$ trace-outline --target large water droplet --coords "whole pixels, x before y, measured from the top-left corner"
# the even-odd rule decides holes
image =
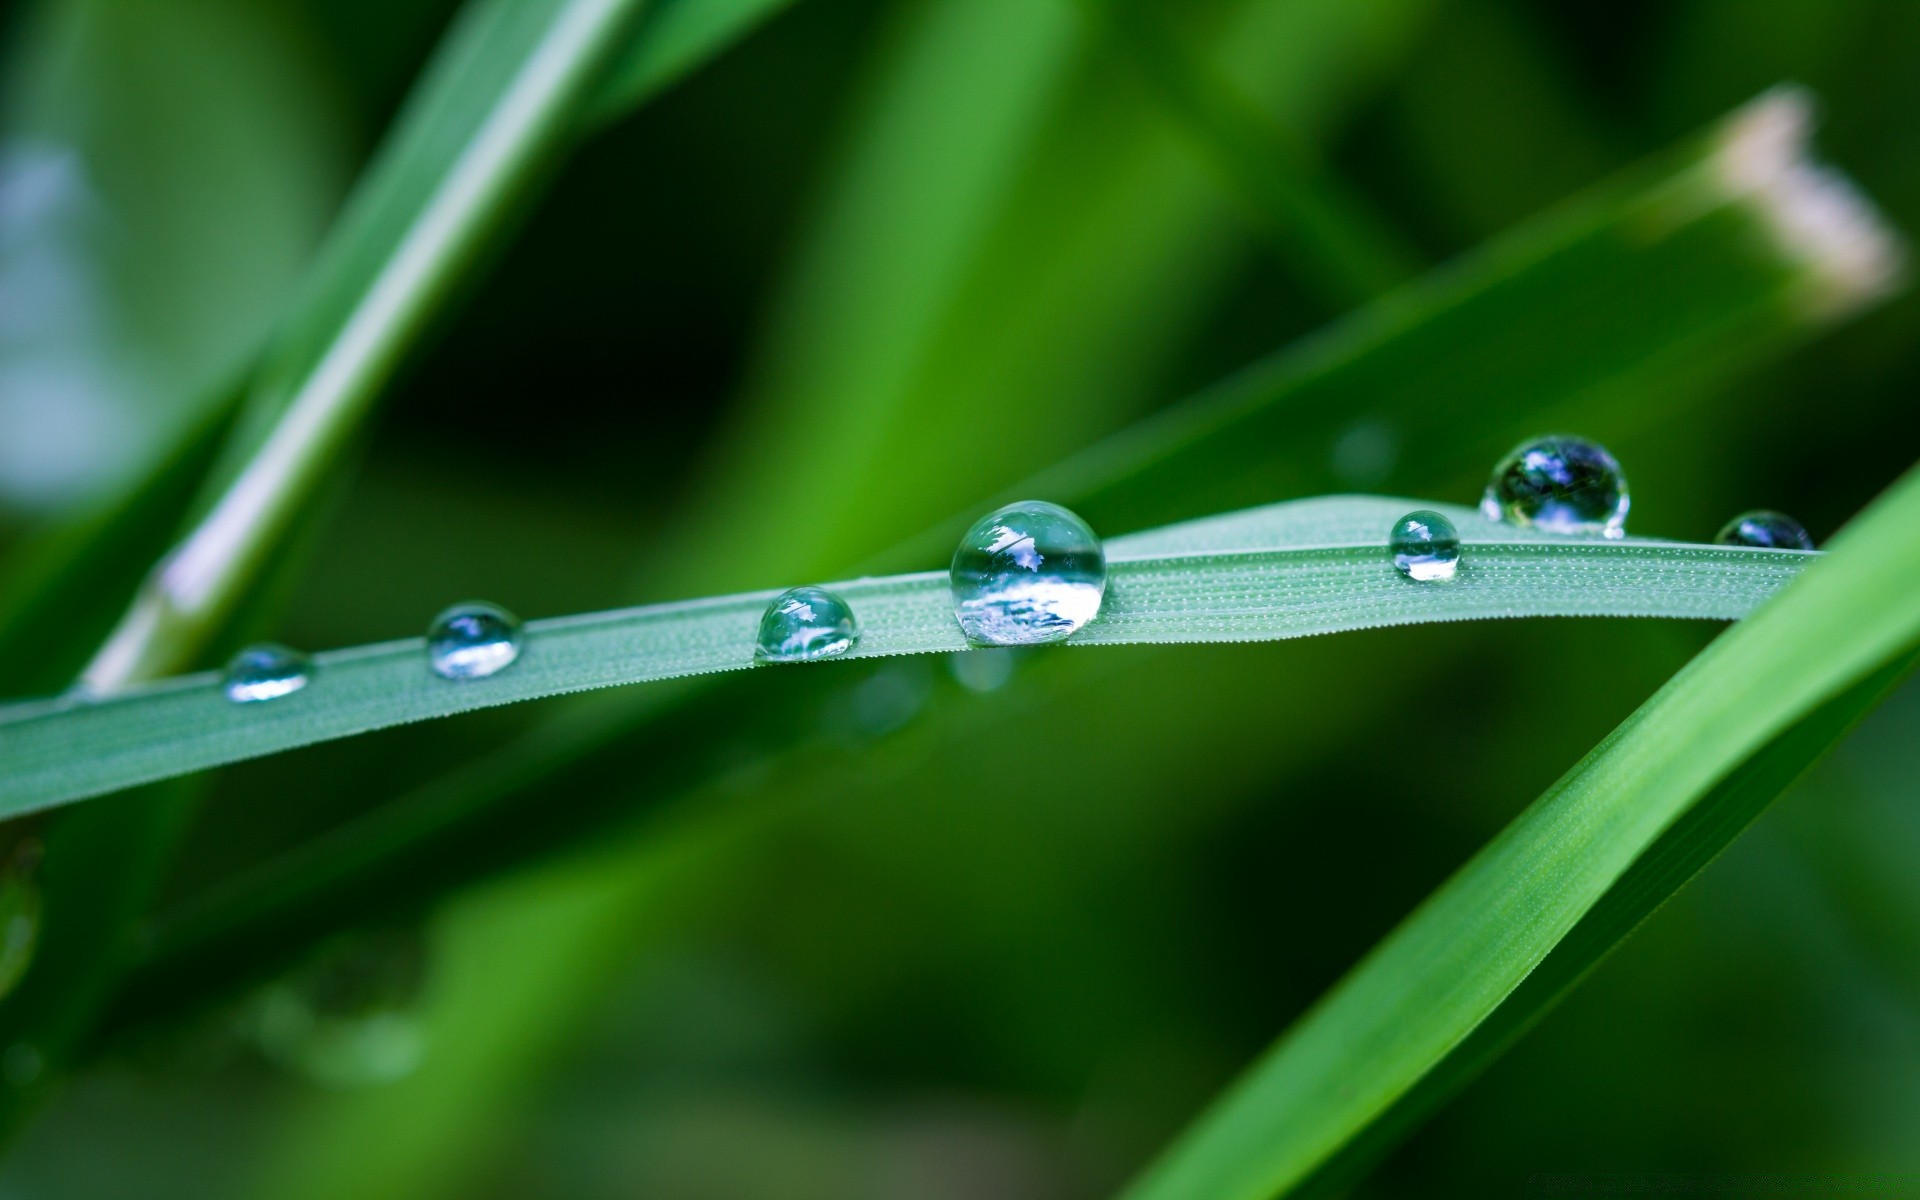
[[[1099,611],[1107,578],[1103,545],[1083,519],[1059,505],[1030,500],[1003,507],[977,521],[963,537],[952,559],[950,578],[956,615],[965,635],[974,642],[992,645],[1038,644],[1063,640],[1091,620]]]
[[[390,928],[350,934],[328,945],[315,959],[264,989],[257,998],[251,1023],[257,1043],[268,1058],[320,1084],[340,1089],[393,1082],[410,1074],[424,1058],[427,1038],[417,1010],[427,968],[427,946],[418,928]]]
[[[1454,579],[1461,553],[1457,529],[1445,515],[1431,510],[1415,510],[1397,521],[1389,534],[1389,551],[1395,566],[1404,576],[1419,582],[1439,582]]]
[[[1752,547],[1811,551],[1816,546],[1806,528],[1791,516],[1772,510],[1753,510],[1734,517],[1717,534],[1714,540],[1719,544]]]
[[[311,679],[313,667],[305,654],[282,645],[263,643],[244,648],[230,660],[225,670],[223,689],[227,699],[235,703],[246,703],[267,701],[288,695],[305,687]]]
[[[434,619],[427,634],[428,658],[433,671],[444,678],[458,680],[482,678],[495,674],[516,660],[522,645],[521,622],[514,615],[491,603],[475,601],[458,604],[445,610]]]
[[[850,607],[834,593],[820,587],[804,586],[790,589],[777,597],[767,606],[760,623],[755,655],[760,661],[778,663],[809,661],[843,655],[855,645],[859,637],[858,625]]]
[[[1548,532],[1562,534],[1600,533],[1609,538],[1623,538],[1630,499],[1627,484],[1619,464],[1604,447],[1581,438],[1557,435],[1531,439],[1513,450],[1496,465],[1481,504],[1482,511],[1489,519],[1534,526]]]
[[[38,868],[43,855],[43,847],[38,837],[26,836],[17,842],[0,867],[0,997],[9,994],[24,976],[32,962],[41,926],[41,892],[38,879]]]

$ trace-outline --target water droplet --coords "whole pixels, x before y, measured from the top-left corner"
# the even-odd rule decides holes
[[[839,656],[850,650],[859,639],[858,624],[849,606],[834,593],[820,587],[804,586],[787,590],[770,602],[760,622],[755,657],[760,661],[774,663],[802,662]]]
[[[1480,507],[1488,519],[1535,526],[1547,532],[1561,534],[1600,533],[1609,538],[1623,538],[1630,499],[1627,484],[1619,464],[1604,447],[1581,438],[1559,435],[1534,438],[1519,445],[1494,468]]]
[[[484,678],[496,674],[516,660],[522,645],[521,622],[514,615],[491,603],[475,601],[458,604],[445,610],[434,619],[427,634],[428,658],[433,671],[444,678],[458,680]]]
[[[1395,566],[1406,577],[1419,582],[1440,582],[1454,579],[1461,553],[1457,529],[1445,515],[1431,510],[1415,510],[1397,521],[1389,534],[1389,551]]]
[[[394,1082],[412,1073],[425,1056],[427,1038],[417,1010],[426,975],[427,951],[424,937],[417,928],[392,928],[353,933],[330,944],[306,965],[265,988],[256,998],[251,1025],[258,1046],[269,1059],[322,1085],[341,1089]]]
[[[234,656],[227,665],[223,683],[225,697],[235,703],[248,703],[272,700],[299,691],[310,682],[313,668],[306,654],[278,644],[264,643],[247,647]]]
[[[969,640],[990,645],[1038,644],[1063,640],[1091,620],[1099,611],[1107,578],[1103,546],[1089,526],[1072,511],[1047,502],[1027,501],[1006,506],[978,520],[963,537],[953,557],[950,575],[956,617]]]
[[[1805,527],[1792,517],[1774,510],[1753,510],[1738,515],[1721,528],[1714,540],[1724,545],[1812,551],[1816,545]]]
[[[0,997],[10,994],[24,976],[32,963],[41,925],[41,893],[38,880],[38,867],[45,853],[38,837],[30,835],[19,839],[0,867]]]

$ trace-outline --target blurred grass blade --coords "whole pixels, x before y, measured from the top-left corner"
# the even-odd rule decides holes
[[[1401,579],[1384,554],[1384,530],[1418,502],[1378,497],[1347,497],[1289,503],[1112,540],[1109,591],[1101,615],[1074,639],[1081,644],[1268,640],[1416,622],[1556,615],[1594,615],[1738,618],[1793,578],[1808,554],[1653,542],[1555,539],[1490,522],[1467,508],[1449,508],[1467,549],[1461,575],[1448,586],[1418,586]],[[318,654],[313,685],[269,705],[237,706],[226,702],[214,675],[184,677],[91,704],[64,699],[0,709],[0,814],[27,811],[306,744],[472,709],[579,690],[750,667],[759,617],[772,591],[530,623],[522,658],[509,670],[486,680],[449,682],[427,671],[420,639]],[[954,620],[945,573],[930,572],[833,584],[860,616],[864,633],[853,657],[966,649]]]
[[[517,194],[567,140],[575,109],[626,32],[641,0],[485,0],[466,9],[332,235],[301,299],[276,336],[218,480],[222,492],[187,539],[156,570],[84,675],[87,685],[104,692],[176,669],[190,660],[236,603],[269,550],[331,463],[402,357]]]
[[[625,114],[679,80],[705,60],[790,6],[795,0],[653,0],[633,36],[611,64],[587,105],[583,116],[590,122],[610,120]]]
[[[1912,472],[1837,538],[1825,562],[1711,645],[1439,890],[1312,1009],[1127,1194],[1130,1200],[1254,1200],[1291,1192],[1360,1140],[1455,1052],[1486,1057],[1529,1019],[1697,869],[1889,685],[1920,642],[1920,610],[1911,583],[1920,575],[1920,472]],[[1470,1042],[1476,1030],[1517,997],[1512,1030],[1490,1032],[1491,1045]],[[1582,936],[1535,990],[1524,989],[1529,976],[1576,930]]]
[[[1497,239],[1315,336],[1025,482],[1018,492],[1062,497],[1099,526],[1140,526],[1252,504],[1269,497],[1351,486],[1385,469],[1405,450],[1455,445],[1467,430],[1484,439],[1475,460],[1484,461],[1533,428],[1575,399],[1589,412],[1654,413],[1647,391],[1698,389],[1779,353],[1810,332],[1891,294],[1903,278],[1904,246],[1863,197],[1808,154],[1812,109],[1804,93],[1783,89],[1758,98],[1699,141]],[[1343,440],[1368,427],[1384,439],[1385,467],[1351,454]]]
[[[1417,273],[1420,256],[1360,198],[1314,161],[1310,146],[1268,116],[1192,48],[1157,0],[1083,0],[1082,6],[1107,27],[1113,41],[1136,66],[1144,82],[1211,161],[1254,224],[1291,266],[1341,310],[1385,292]]]
[[[1920,661],[1910,651],[1808,714],[1741,765],[1677,820],[1606,892],[1499,1007],[1413,1087],[1289,1194],[1303,1197],[1339,1194],[1526,1033],[1652,914],[1722,852],[1766,807],[1850,732]]]

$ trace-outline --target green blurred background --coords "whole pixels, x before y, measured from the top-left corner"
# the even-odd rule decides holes
[[[547,781],[543,802],[439,847],[442,857],[249,948],[129,990],[0,1164],[0,1197],[1072,1198],[1112,1193],[1354,959],[1713,636],[1705,626],[1568,620],[1388,630],[1291,643],[834,665],[831,682],[768,680],[751,723],[681,687],[644,696],[681,753],[666,777],[639,735],[576,759],[567,746],[611,709],[558,701],[384,733],[225,770],[208,781],[146,930],[155,939],[398,797]],[[484,595],[529,618],[790,582],[844,571],[1679,140],[1780,81],[1805,83],[1823,102],[1820,147],[1900,229],[1920,230],[1920,5],[1833,0],[1510,3],[1470,0],[1226,0],[1141,5],[1147,26],[1106,20],[1100,0],[799,0],[658,100],[587,135],[451,305],[301,529],[249,631],[315,649],[411,635],[449,601]],[[445,0],[48,0],[6,5],[0,169],[0,580],[30,569],[31,530],[110,498],[227,399],[456,7]],[[1359,1195],[1517,1194],[1529,1174],[1557,1171],[1920,1171],[1920,690],[1907,687],[1506,1057],[1357,1186]],[[1737,509],[1779,507],[1825,538],[1916,457],[1920,303],[1905,295],[1821,336],[1722,364],[1666,364],[1667,385],[1468,428],[1432,447],[1363,412],[1336,415],[1327,472],[1345,488],[1470,502],[1479,475],[1519,435],[1563,424],[1608,443],[1630,474],[1635,532],[1703,540]],[[1274,131],[1356,255],[1267,218],[1154,73],[1151,38],[1170,33]],[[531,737],[554,761],[488,756]]]

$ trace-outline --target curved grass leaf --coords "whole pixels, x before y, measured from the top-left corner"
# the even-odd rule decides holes
[[[1554,615],[1629,615],[1731,619],[1745,614],[1799,572],[1807,554],[1653,542],[1556,539],[1493,523],[1464,508],[1450,508],[1468,549],[1458,578],[1447,586],[1418,586],[1401,578],[1384,555],[1382,531],[1417,502],[1352,496],[1288,503],[1113,540],[1108,595],[1100,616],[1072,640],[1080,644],[1265,640],[1418,622]],[[320,654],[310,687],[267,705],[228,704],[213,674],[183,677],[97,702],[68,698],[13,706],[0,714],[0,813],[22,812],[320,741],[493,705],[588,689],[750,667],[759,616],[773,591],[532,622],[521,658],[511,669],[486,680],[451,682],[426,671],[419,638]],[[945,573],[927,572],[833,584],[860,616],[864,634],[852,657],[961,650],[967,646],[953,621]]]
[[[640,8],[640,0],[488,0],[468,8],[409,102],[409,109],[357,190],[260,370],[208,511],[185,541],[158,566],[85,674],[89,685],[105,691],[180,668],[215,634],[414,341],[510,205],[567,140],[575,114]]]
[[[1127,1194],[1130,1200],[1258,1200],[1296,1190],[1340,1164],[1344,1151],[1416,1114],[1398,1106],[1437,1101],[1449,1079],[1424,1096],[1417,1091],[1458,1053],[1461,1078],[1490,1058],[1635,924],[1731,839],[1752,815],[1886,690],[1920,643],[1920,611],[1911,584],[1920,574],[1920,546],[1910,534],[1920,515],[1920,473],[1912,473],[1835,540],[1829,559],[1697,657],[1409,917],[1310,1011]],[[1515,1000],[1520,1007],[1479,1041],[1476,1032]],[[1527,986],[1544,962],[1548,973]]]

